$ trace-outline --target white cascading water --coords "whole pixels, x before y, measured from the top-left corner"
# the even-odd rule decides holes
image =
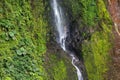
[[[79,69],[75,64],[75,60],[76,62],[77,60],[74,55],[71,54],[70,56],[72,57],[72,65],[76,68],[77,72],[78,80],[83,80],[82,74],[81,73]]]
[[[65,47],[65,40],[67,36],[66,29],[66,25],[65,27],[66,23],[65,25],[65,18],[64,20],[63,15],[61,7],[58,5],[56,0],[53,0],[52,5],[53,10],[54,14],[54,18],[56,18],[54,20],[56,27],[57,30],[59,35],[59,42],[64,51],[66,50]]]
[[[64,14],[63,13],[62,9],[58,3],[57,0],[50,0],[52,1],[51,4],[53,10],[54,16],[54,20],[55,26],[57,30],[59,36],[58,40],[59,39],[58,41],[62,49],[67,52],[65,43],[67,35],[67,30],[68,32],[67,28],[66,24],[67,25]],[[78,80],[83,80],[82,74],[78,67],[75,65],[75,61],[79,59],[76,59],[74,55],[75,54],[70,54],[70,55],[72,58],[72,65],[76,68],[77,72]]]

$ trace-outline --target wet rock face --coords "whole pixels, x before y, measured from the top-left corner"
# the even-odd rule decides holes
[[[80,26],[76,21],[72,21],[69,26],[69,30],[68,35],[66,41],[66,45],[68,49],[75,53],[77,57],[81,60],[82,60],[82,55],[81,51],[82,47],[82,43],[85,39],[89,39],[90,38],[90,34],[89,29],[86,28],[88,27],[78,27]],[[87,35],[82,35],[85,34]]]

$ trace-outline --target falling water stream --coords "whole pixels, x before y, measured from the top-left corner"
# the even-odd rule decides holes
[[[54,24],[55,28],[58,33],[57,38],[58,36],[57,40],[58,39],[57,41],[59,45],[60,43],[61,48],[66,52],[69,52],[69,50],[67,50],[65,42],[67,37],[68,31],[69,31],[68,28],[67,24],[66,17],[64,14],[64,12],[58,3],[57,0],[51,0],[51,4],[53,16],[54,16],[53,21],[54,19]],[[80,70],[75,64],[75,62],[79,60],[80,59],[77,59],[75,55],[70,53],[71,54],[69,54],[72,60],[72,65],[76,68],[78,79],[79,80],[83,80],[82,74]]]

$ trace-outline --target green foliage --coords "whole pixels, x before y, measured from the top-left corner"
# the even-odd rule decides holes
[[[72,79],[71,76],[73,76],[74,80],[76,80],[77,76],[75,76],[67,69],[69,69],[67,64],[72,64],[67,61],[60,59],[57,56],[53,55],[49,56],[50,60],[46,62],[47,64],[47,69],[48,75],[47,75],[43,65],[44,64],[44,60],[43,56],[46,51],[46,36],[48,23],[47,25],[47,19],[45,19],[45,4],[43,0],[0,0],[0,80],[52,80],[68,80]],[[103,80],[103,75],[108,69],[107,65],[106,65],[109,60],[108,52],[110,48],[111,44],[110,42],[111,26],[111,20],[107,10],[103,1],[104,0],[66,0],[68,6],[72,13],[73,18],[73,22],[75,20],[79,22],[80,21],[81,22],[80,26],[85,27],[84,25],[94,28],[98,29],[100,31],[95,31],[92,35],[90,41],[85,41],[82,45],[82,50],[86,68],[87,70],[89,80]],[[70,78],[67,77],[68,74],[71,74]],[[86,32],[81,35],[86,36]],[[94,27],[98,25],[98,22],[100,27]]]
[[[44,8],[43,1],[41,0],[34,0],[31,5],[31,1],[27,0],[0,0],[0,45],[0,80],[46,80],[46,73],[43,66],[43,56],[46,51],[46,30],[47,22],[44,17]],[[32,5],[33,3],[34,7]]]
[[[84,6],[82,11],[83,23],[84,21],[86,25],[93,26],[96,24],[97,20],[97,11],[96,4],[96,0],[88,0],[84,1],[86,0],[81,0],[82,5]]]
[[[65,80],[65,78],[67,75],[66,67],[65,66],[63,61],[61,61],[58,63],[57,64],[54,68],[54,79],[57,80]],[[61,75],[62,75],[62,76],[61,77]]]
[[[89,35],[87,34],[88,30],[90,30],[91,38],[90,36],[89,40],[85,40],[83,44],[82,45],[83,58],[84,58],[86,69],[87,69],[88,77],[89,80],[103,80],[103,76],[108,69],[107,63],[109,62],[109,54],[108,56],[109,51],[111,48],[111,43],[110,41],[111,37],[110,37],[112,30],[112,22],[109,14],[106,8],[105,4],[103,0],[68,0],[70,1],[66,1],[66,5],[67,5],[69,9],[71,9],[73,19],[72,20],[77,22],[78,23],[80,28],[79,29],[82,27],[84,28],[87,27],[87,31],[82,33],[81,36],[85,37]]]
[[[109,57],[110,59],[109,53],[108,55],[110,48],[111,50],[111,45],[112,45],[110,41],[112,36],[111,37],[112,28],[112,24],[109,14],[103,1],[104,0],[97,0],[97,8],[98,12],[97,13],[99,21],[98,24],[99,22],[98,30],[100,31],[95,31],[92,35],[90,41],[85,41],[82,45],[83,48],[82,49],[84,59],[86,68],[87,70],[89,80],[104,80],[104,76],[103,76],[106,72],[108,69],[108,65],[107,65],[110,60]]]
[[[70,61],[66,56],[66,54],[64,54],[58,51],[57,53],[50,53],[51,49],[48,54],[47,52],[46,55],[47,55],[45,59],[45,65],[44,63],[48,76],[47,74],[48,80],[78,80],[76,72],[76,70],[71,63],[71,59]]]
[[[81,22],[85,24],[83,25],[89,25],[89,27],[94,26],[96,24],[97,20],[97,11],[96,4],[96,0],[69,0],[69,3],[70,3],[69,6],[72,12],[73,20],[79,19],[81,20],[79,21],[83,21]],[[66,1],[66,5],[68,2],[68,1]],[[76,20],[78,21],[80,20]]]
[[[46,69],[48,72],[48,74],[49,80],[68,80],[67,77],[67,71],[64,59],[62,58],[63,59],[59,59],[56,55],[52,54],[50,55],[49,56],[50,59],[47,61],[46,65]]]

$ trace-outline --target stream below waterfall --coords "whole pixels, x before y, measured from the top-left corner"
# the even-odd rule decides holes
[[[66,41],[66,40],[69,30],[68,26],[69,27],[68,25],[67,27],[67,23],[68,23],[66,19],[67,18],[64,14],[64,12],[62,8],[59,4],[57,0],[51,0],[51,4],[53,17],[54,27],[56,31],[58,34],[56,36],[56,40],[57,42],[66,53],[68,53],[69,57],[70,55],[72,65],[74,66],[77,72],[76,71],[78,78],[78,80],[83,80],[83,77],[81,71],[77,65],[74,63],[79,62],[79,60],[75,54],[73,53],[75,52],[71,52],[67,47],[65,43]]]

